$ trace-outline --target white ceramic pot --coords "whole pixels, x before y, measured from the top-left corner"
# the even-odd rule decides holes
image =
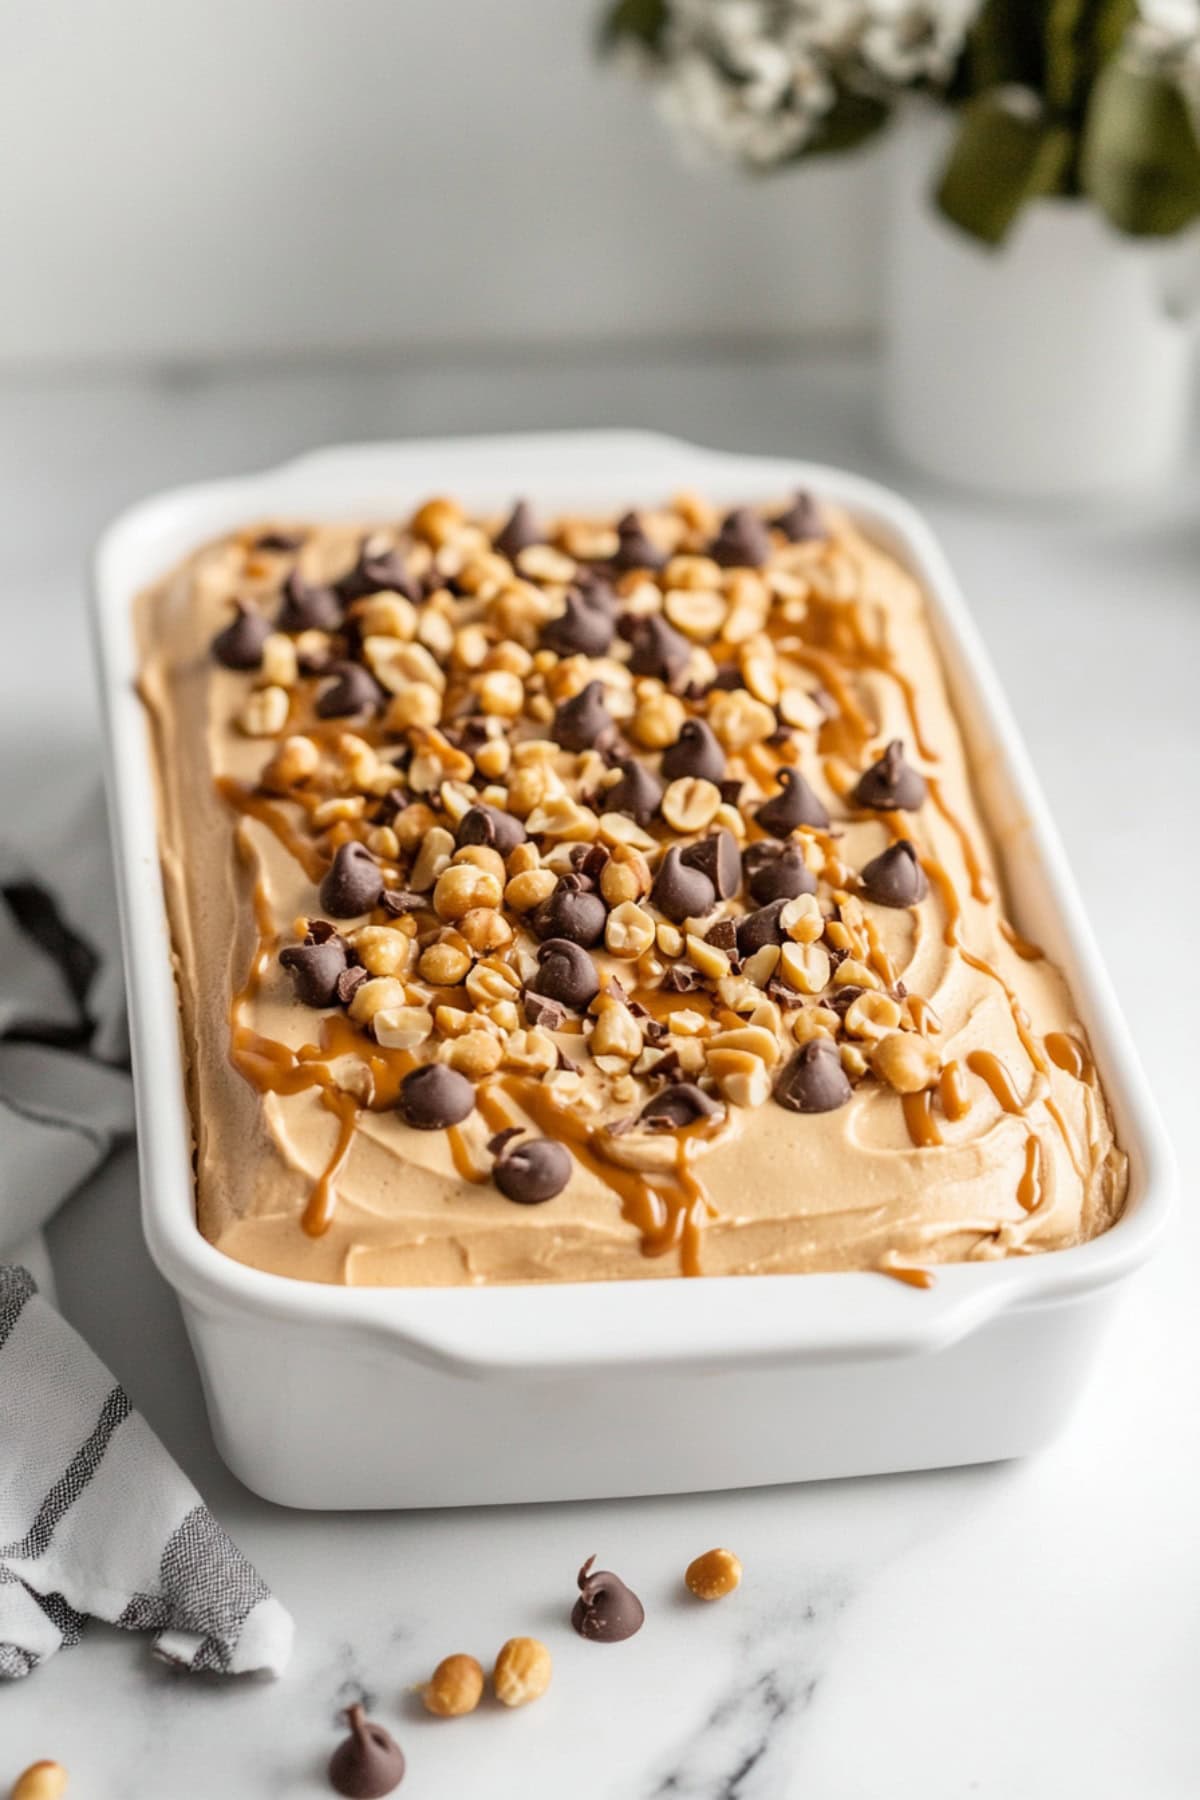
[[[1043,200],[1027,206],[1001,249],[979,246],[935,211],[930,195],[949,140],[944,119],[919,113],[900,124],[892,146],[886,291],[885,425],[892,443],[907,459],[943,479],[997,494],[1055,497],[1098,495],[1142,486],[1170,472],[1186,445],[1193,398],[1195,237],[1153,243],[1121,237],[1091,205],[1072,200]]]

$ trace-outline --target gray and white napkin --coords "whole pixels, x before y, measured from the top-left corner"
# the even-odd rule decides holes
[[[88,1615],[125,1629],[154,1632],[154,1649],[166,1660],[195,1671],[281,1673],[291,1652],[292,1619],[221,1527],[111,1375],[55,1310],[39,1296],[26,1270],[0,1265],[0,1678],[22,1677],[62,1646],[76,1643]]]
[[[71,810],[41,808],[57,828],[39,840],[35,825],[19,856],[0,845],[0,1679],[24,1676],[60,1647],[76,1643],[90,1614],[126,1629],[152,1632],[157,1653],[189,1670],[280,1673],[290,1655],[293,1621],[215,1519],[111,1374],[40,1292],[28,1266],[46,1267],[40,1227],[133,1128],[120,953],[102,803],[94,796]]]

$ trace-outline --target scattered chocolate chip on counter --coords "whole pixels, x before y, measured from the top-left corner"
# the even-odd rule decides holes
[[[345,1716],[351,1732],[331,1755],[328,1771],[330,1783],[336,1792],[347,1800],[378,1800],[398,1787],[405,1774],[405,1758],[398,1744],[382,1726],[367,1719],[361,1703],[347,1708]]]
[[[638,1596],[612,1571],[594,1569],[595,1556],[588,1558],[577,1575],[579,1595],[574,1604],[571,1615],[572,1626],[581,1637],[595,1642],[610,1643],[624,1641],[640,1630],[645,1618],[644,1608]]]

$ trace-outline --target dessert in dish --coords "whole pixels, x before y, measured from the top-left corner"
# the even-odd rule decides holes
[[[268,523],[204,548],[142,597],[137,618],[159,785],[161,845],[179,983],[201,1231],[235,1259],[290,1275],[348,1284],[447,1285],[875,1268],[921,1284],[933,1263],[1050,1251],[1097,1235],[1120,1214],[1127,1171],[1062,975],[1011,927],[917,583],[848,519],[804,496],[725,512],[689,495],[618,519],[543,515],[523,501],[506,517],[471,518],[449,497],[382,526]]]

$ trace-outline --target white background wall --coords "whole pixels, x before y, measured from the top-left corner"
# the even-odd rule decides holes
[[[682,167],[643,92],[592,56],[596,0],[0,0],[0,364],[66,359],[145,359],[387,346],[480,344],[712,335],[746,338],[869,326],[875,306],[878,166],[874,157],[754,182]]]

